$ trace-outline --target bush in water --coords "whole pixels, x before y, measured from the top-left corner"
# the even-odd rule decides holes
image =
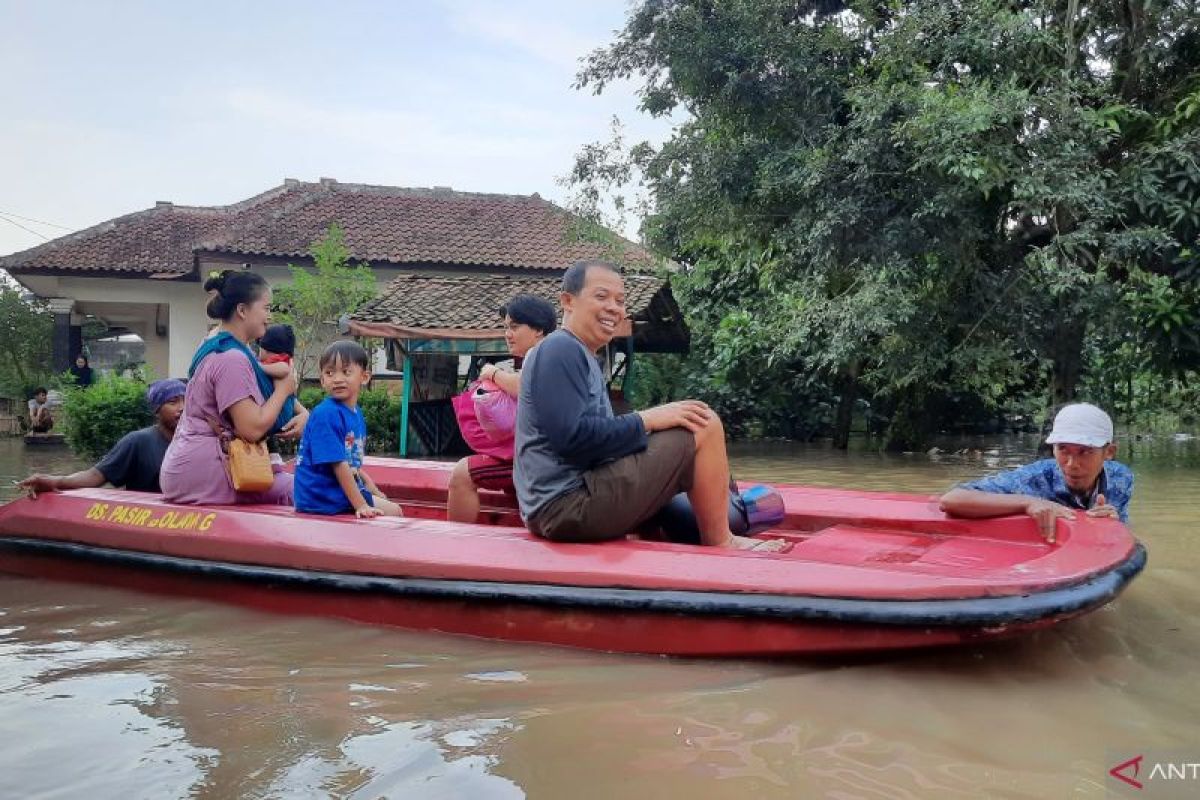
[[[146,384],[143,380],[107,375],[88,388],[71,388],[66,391],[62,414],[65,419],[64,431],[68,444],[78,453],[95,459],[104,454],[125,434],[153,423],[153,416],[145,400]]]

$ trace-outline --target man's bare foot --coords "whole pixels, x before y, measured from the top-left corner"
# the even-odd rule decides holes
[[[733,535],[724,546],[732,549],[747,550],[758,552],[783,552],[790,549],[790,543],[777,539],[757,539],[743,536]]]

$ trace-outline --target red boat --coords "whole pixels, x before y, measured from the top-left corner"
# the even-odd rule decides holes
[[[485,496],[485,525],[444,522],[449,464],[369,458],[367,465],[382,490],[405,507],[406,519],[307,516],[279,506],[199,507],[167,504],[157,496],[114,490],[80,490],[15,500],[0,508],[0,571],[233,601],[279,612],[322,614],[408,628],[610,651],[700,656],[768,656],[865,651],[977,642],[1043,629],[1102,606],[1114,598],[1144,567],[1147,552],[1120,522],[1084,516],[1060,522],[1057,545],[1043,542],[1029,517],[972,520],[948,519],[929,496],[781,486],[787,512],[783,525],[767,534],[793,543],[783,554],[734,551],[634,539],[598,544],[554,544],[531,535],[521,526],[509,497]]]

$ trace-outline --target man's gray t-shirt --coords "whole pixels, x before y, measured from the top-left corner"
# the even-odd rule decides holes
[[[550,501],[583,485],[583,474],[596,466],[644,450],[648,439],[640,417],[636,413],[614,417],[602,372],[594,355],[569,331],[561,329],[549,335],[528,354],[522,368],[515,434],[514,480],[522,517],[528,520]]]

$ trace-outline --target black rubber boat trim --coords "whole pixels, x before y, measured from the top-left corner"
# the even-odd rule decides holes
[[[36,539],[0,537],[0,548],[79,558],[113,564],[197,574],[208,577],[248,580],[261,585],[289,586],[315,590],[386,594],[427,599],[526,604],[602,610],[820,621],[897,626],[993,626],[1065,616],[1100,606],[1113,599],[1146,566],[1147,552],[1138,542],[1129,557],[1112,568],[1081,583],[1020,596],[932,600],[878,600],[683,590],[660,590],[371,576],[211,561]]]

